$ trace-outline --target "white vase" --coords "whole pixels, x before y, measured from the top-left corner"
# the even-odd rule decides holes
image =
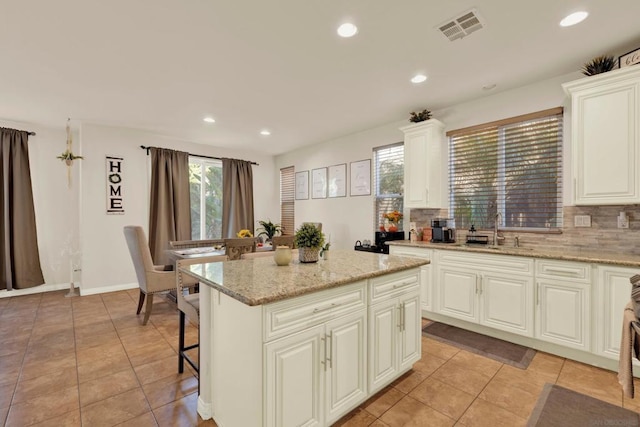
[[[289,265],[292,259],[292,252],[290,247],[286,246],[277,246],[274,253],[274,257],[275,263],[279,266],[285,266]]]
[[[318,261],[319,257],[319,249],[317,248],[303,247],[298,248],[299,254],[299,258],[300,262],[305,263],[313,263]]]

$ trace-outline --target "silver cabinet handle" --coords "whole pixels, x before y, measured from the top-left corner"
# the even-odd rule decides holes
[[[326,355],[327,349],[327,345],[325,337],[323,336],[321,339],[322,342],[324,347],[324,355],[323,360],[322,358],[320,362],[323,366],[324,364],[324,369],[326,372],[327,368],[326,361],[327,357]]]
[[[339,306],[341,304],[333,303],[331,305],[321,308],[315,308],[313,311],[314,314],[317,313],[329,310]]]
[[[537,283],[535,289],[535,297],[536,305],[539,305],[540,301],[539,299],[540,297],[540,283]]]
[[[402,331],[405,331],[406,329],[406,303],[403,303],[401,312],[402,314],[401,318],[402,324]]]
[[[398,313],[398,319],[397,326],[399,329],[399,331],[402,331],[402,315],[401,310],[402,312],[402,307],[400,306],[397,307]]]
[[[484,279],[483,275],[480,275],[479,277],[480,281],[480,285],[479,290],[480,288],[480,294],[484,293],[483,292],[483,277]]]
[[[325,351],[325,356],[326,362],[328,362],[329,367],[332,368],[332,357],[331,359],[332,353],[332,349],[333,345],[332,340],[332,330],[326,337],[328,345],[325,346],[325,350],[327,346],[329,349],[328,351],[329,357],[326,355],[327,351]],[[325,362],[325,369],[327,365]]]
[[[476,275],[475,286],[475,293],[478,294],[479,292],[479,277],[480,276]]]

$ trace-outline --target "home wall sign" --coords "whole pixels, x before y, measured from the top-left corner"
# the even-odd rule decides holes
[[[122,192],[123,184],[123,158],[117,157],[106,156],[106,168],[107,200],[107,214],[124,214],[123,196]]]
[[[619,67],[621,68],[637,64],[640,64],[640,48],[639,48],[635,50],[627,53],[619,57]]]

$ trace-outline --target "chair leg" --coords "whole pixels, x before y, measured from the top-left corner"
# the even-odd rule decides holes
[[[184,350],[185,344],[184,346],[185,336],[185,313],[182,311],[180,311],[179,326],[179,348],[178,355],[179,353],[178,370],[179,374],[184,372]]]
[[[152,310],[153,304],[153,299],[154,295],[150,293],[147,299],[145,310],[144,320],[143,321],[143,325],[146,325],[150,316]]]
[[[140,289],[139,301],[137,310],[136,315],[140,314],[145,298],[145,293],[141,290]]]

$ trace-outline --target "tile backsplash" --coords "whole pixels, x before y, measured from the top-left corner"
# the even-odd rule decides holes
[[[621,205],[619,206],[564,206],[563,211],[563,227],[561,232],[555,233],[544,233],[513,231],[500,231],[501,235],[505,236],[505,245],[514,245],[514,236],[519,236],[521,246],[535,247],[539,246],[551,250],[561,250],[567,247],[575,249],[595,250],[609,252],[620,252],[640,255],[640,205]],[[431,219],[439,217],[448,218],[448,209],[410,209],[410,221],[415,222],[417,227],[421,228],[430,226]],[[574,215],[591,215],[591,227],[574,227]],[[617,218],[620,212],[625,212],[629,219],[629,229],[617,229]],[[457,240],[461,242],[465,242],[467,230],[456,230]],[[480,234],[492,235],[492,230],[479,230]]]

